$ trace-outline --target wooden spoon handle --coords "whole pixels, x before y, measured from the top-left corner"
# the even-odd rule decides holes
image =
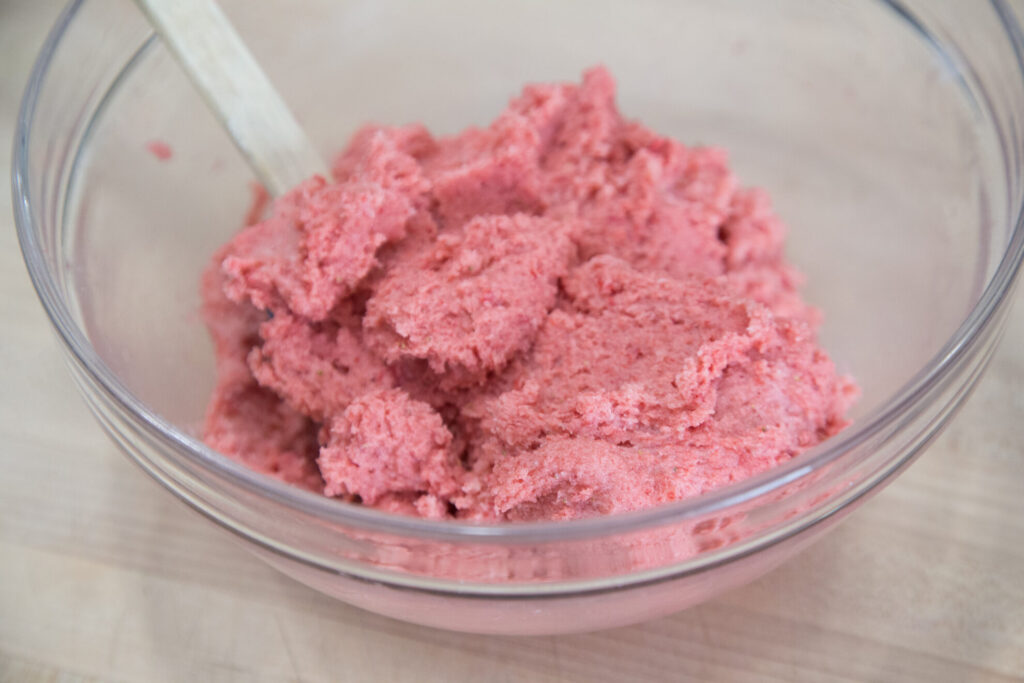
[[[135,0],[212,110],[217,116],[262,183],[272,195],[277,196],[315,174],[327,175],[327,168],[298,123],[226,17],[214,0]]]

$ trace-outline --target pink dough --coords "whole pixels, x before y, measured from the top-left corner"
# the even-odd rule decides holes
[[[206,418],[205,439],[211,446],[259,472],[350,502],[423,517],[486,520],[568,519],[633,510],[691,497],[771,468],[841,431],[857,389],[816,344],[818,313],[799,296],[800,276],[783,259],[784,230],[764,192],[740,187],[720,149],[688,147],[622,117],[616,107],[614,82],[604,68],[587,71],[581,84],[528,86],[490,126],[435,140],[423,126],[363,128],[334,163],[333,179],[313,178],[273,202],[269,217],[246,227],[216,253],[203,281],[204,316],[216,346],[218,379]]]

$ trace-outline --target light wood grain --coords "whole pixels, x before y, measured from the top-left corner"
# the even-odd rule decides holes
[[[272,195],[279,195],[315,174],[328,175],[326,166],[299,124],[214,0],[135,0],[245,157],[257,176]]]
[[[0,575],[0,680],[7,681],[364,681],[620,681],[624,680],[989,681],[1024,680],[1024,306],[1018,304],[988,375],[953,425],[909,471],[818,545],[757,583],[684,613],[642,625],[594,634],[541,638],[502,638],[460,635],[403,624],[331,601],[269,570],[146,478],[108,443],[71,387],[54,339],[22,267],[12,227],[9,192],[0,192],[0,317]],[[57,2],[8,1],[0,5],[0,139],[10,139],[16,104],[33,55],[58,9]]]

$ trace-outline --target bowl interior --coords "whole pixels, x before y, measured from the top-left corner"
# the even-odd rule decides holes
[[[587,0],[503,3],[304,0],[290,6],[232,1],[224,7],[320,148],[333,156],[360,124],[423,122],[438,135],[489,122],[526,81],[575,80],[590,64],[605,63],[619,81],[619,105],[626,114],[687,143],[726,147],[743,184],[766,187],[790,230],[788,256],[807,277],[805,296],[825,312],[822,341],[842,370],[853,373],[864,392],[853,417],[877,409],[938,353],[977,299],[1005,244],[993,229],[1008,220],[996,141],[987,121],[943,55],[884,3],[784,1],[598,2]],[[80,323],[103,360],[137,397],[189,433],[197,433],[213,381],[213,353],[198,314],[198,281],[211,253],[239,227],[250,198],[251,173],[163,47],[153,40],[140,52],[108,94],[80,151],[65,219],[70,280]],[[166,142],[174,154],[161,161],[146,148],[153,141]]]

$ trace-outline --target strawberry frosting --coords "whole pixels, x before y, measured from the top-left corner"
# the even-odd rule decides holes
[[[365,127],[335,161],[331,179],[314,177],[273,202],[268,216],[246,227],[216,253],[202,281],[203,313],[215,345],[218,375],[203,434],[208,445],[262,473],[345,501],[430,518],[485,520],[567,519],[639,509],[694,496],[763,471],[838,433],[857,390],[815,342],[819,313],[802,302],[799,276],[783,258],[784,229],[764,192],[740,187],[721,149],[688,147],[621,116],[615,105],[615,84],[607,71],[595,67],[579,84],[529,85],[490,126],[436,139],[422,126]]]

